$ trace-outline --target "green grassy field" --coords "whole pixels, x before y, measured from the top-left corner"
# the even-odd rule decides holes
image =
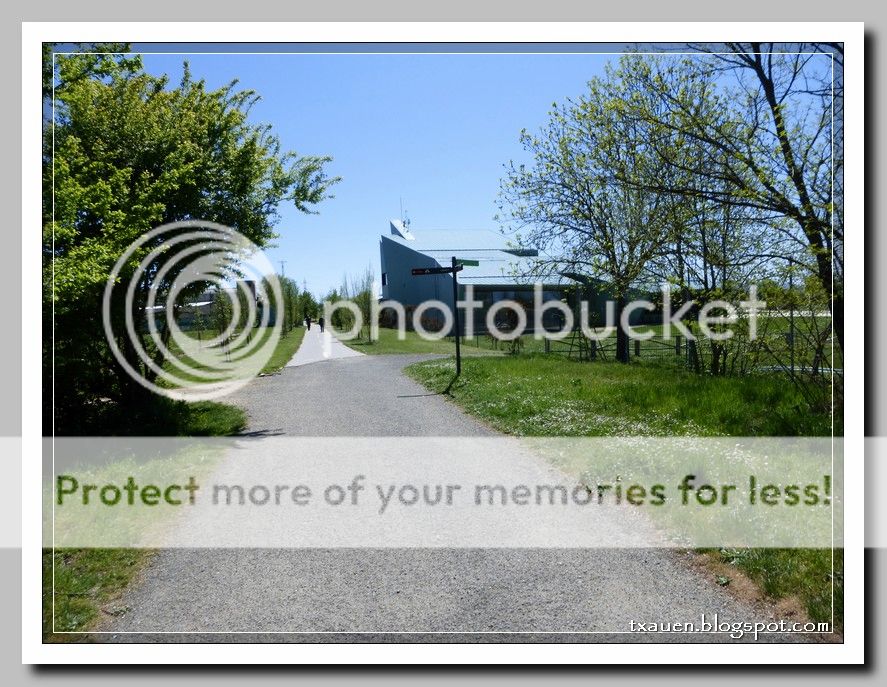
[[[304,327],[297,327],[282,336],[270,358],[262,370],[262,374],[269,374],[280,371],[297,351],[304,337],[306,331]]]
[[[306,329],[302,327],[297,327],[292,330],[281,335],[268,361],[261,370],[261,374],[269,374],[279,371],[293,356],[302,342]],[[184,353],[174,342],[170,342],[170,352],[183,363],[198,370],[208,370],[212,367],[205,364]],[[209,380],[175,367],[171,360],[166,360],[163,365],[163,369],[188,382],[204,383]],[[202,330],[199,334],[195,331],[190,331],[186,334],[199,345],[217,335],[217,330]],[[256,328],[251,336],[264,340],[270,338],[272,328]],[[158,383],[168,387],[173,385],[165,380],[158,379]]]
[[[503,432],[531,436],[610,436],[633,435],[662,436],[678,435],[697,436],[830,436],[831,417],[804,412],[801,397],[779,376],[731,378],[697,375],[688,371],[643,364],[623,365],[606,362],[582,363],[544,354],[532,354],[464,360],[462,377],[449,389],[453,398],[466,409]],[[444,391],[452,379],[456,369],[452,360],[422,362],[406,369],[409,374],[433,390]]]
[[[370,343],[366,339],[342,340],[344,344],[355,350],[372,355],[399,354],[435,354],[454,355],[455,349],[455,341],[451,338],[446,338],[439,340],[428,340],[421,337],[415,332],[407,331],[405,340],[399,340],[397,329],[379,328],[379,339]],[[462,338],[462,355],[467,356],[479,356],[501,355],[503,351],[490,348],[489,342],[483,337],[468,339]]]
[[[114,614],[114,600],[149,559],[151,552],[139,549],[56,549],[56,551],[44,550],[42,557],[43,575],[43,641],[54,642],[84,641],[85,635],[60,634],[68,632],[82,632],[88,630],[103,612]],[[55,573],[55,587],[53,595],[53,569]]]
[[[732,378],[697,375],[683,369],[652,364],[580,363],[555,355],[529,354],[464,360],[462,376],[451,385],[455,371],[453,359],[426,361],[409,366],[405,372],[433,391],[443,392],[448,388],[452,399],[467,411],[502,432],[523,436],[831,436],[831,417],[808,412],[794,387],[779,375]],[[717,550],[701,552],[751,578],[771,599],[796,598],[811,620],[830,621],[833,592],[836,624],[840,632],[843,594],[843,556],[836,550],[832,575],[832,550],[814,549],[744,549],[725,551]],[[843,433],[838,421],[834,432]]]

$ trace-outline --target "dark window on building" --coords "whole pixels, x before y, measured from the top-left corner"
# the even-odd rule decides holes
[[[381,276],[382,286],[387,286],[388,282],[387,275],[387,273],[383,272]]]

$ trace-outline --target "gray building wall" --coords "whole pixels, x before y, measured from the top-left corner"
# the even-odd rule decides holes
[[[452,296],[452,277],[448,275],[434,275],[412,276],[411,269],[419,267],[439,267],[438,261],[387,237],[382,235],[380,243],[381,270],[383,277],[382,295],[384,299],[394,300],[408,306],[415,306],[423,302],[434,299],[444,301],[450,308],[454,307]]]

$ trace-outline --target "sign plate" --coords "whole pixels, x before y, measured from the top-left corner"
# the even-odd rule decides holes
[[[455,271],[457,272],[462,270],[462,266],[457,264],[456,268],[450,267],[439,267],[433,268],[429,267],[417,268],[413,268],[411,272],[413,276],[445,274],[450,274]]]

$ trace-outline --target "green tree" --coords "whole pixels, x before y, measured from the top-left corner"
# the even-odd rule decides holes
[[[229,295],[224,293],[221,289],[217,288],[212,291],[211,312],[211,318],[212,324],[218,336],[228,330],[233,318],[233,307]],[[228,353],[228,343],[232,337],[230,335],[221,343],[227,355]]]
[[[299,320],[298,315],[298,287],[295,281],[281,276],[281,285],[284,302],[282,306],[283,324],[285,333],[291,331]]]
[[[650,94],[651,98],[627,104],[626,115],[694,141],[705,154],[703,159],[672,158],[668,146],[658,150],[656,138],[649,142],[670,167],[692,172],[692,178],[681,183],[656,182],[645,185],[648,190],[665,190],[686,197],[703,197],[723,205],[747,208],[790,221],[772,223],[771,230],[783,233],[789,256],[796,260],[805,257],[827,293],[835,294],[829,303],[839,344],[843,346],[843,146],[843,50],[840,45],[814,44],[731,43],[721,47],[693,46],[701,54],[686,58],[646,59],[653,68],[635,71],[636,85]],[[798,255],[798,244],[805,247],[806,256]],[[717,111],[702,105],[717,102]]]
[[[270,300],[266,303],[262,303],[262,307],[269,307],[271,311],[269,321],[281,326],[283,335],[289,333],[301,319],[298,314],[299,300],[299,290],[296,282],[290,278],[279,276],[278,280],[280,288],[281,302],[275,302],[273,290],[268,279],[263,280],[262,292],[266,298]]]
[[[351,279],[350,287],[351,299],[357,306],[361,314],[362,325],[361,336],[365,330],[368,343],[372,343],[372,332],[373,304],[377,297],[373,290],[374,280],[374,271],[370,264],[361,274]]]
[[[219,89],[209,89],[203,81],[193,79],[186,63],[182,82],[172,85],[167,78],[145,74],[137,55],[56,55],[53,68],[44,68],[44,92],[48,78],[54,78],[54,116],[48,127],[44,152],[44,188],[55,192],[44,193],[45,321],[53,315],[55,350],[44,350],[45,380],[55,376],[57,429],[62,429],[100,397],[122,404],[138,392],[115,363],[104,340],[101,318],[101,296],[113,265],[128,245],[159,224],[199,218],[233,227],[261,248],[274,239],[279,205],[286,202],[307,213],[326,197],[337,179],[327,175],[328,157],[301,156],[282,149],[270,126],[251,122],[249,114],[259,97],[254,91],[238,89],[235,80]],[[151,283],[144,280],[138,284],[134,314],[139,332],[144,329],[144,305]],[[154,373],[139,361],[126,340],[118,342],[130,362],[150,380]],[[155,246],[149,243],[133,255],[129,270]],[[206,286],[196,283],[181,299],[195,296]],[[122,320],[123,310],[115,306],[114,317]],[[167,278],[170,283],[178,276],[173,270]]]
[[[297,300],[297,311],[298,321],[304,321],[305,317],[309,316],[315,320],[320,309],[320,305],[311,293],[303,285],[303,289],[299,292]]]
[[[620,69],[609,69],[603,78],[590,80],[586,94],[563,105],[554,104],[547,123],[539,133],[521,132],[522,148],[533,157],[530,164],[507,164],[500,195],[500,219],[507,228],[522,232],[521,239],[538,248],[541,256],[536,263],[537,272],[563,274],[583,279],[590,277],[604,279],[616,302],[617,361],[629,362],[628,334],[620,322],[630,288],[638,281],[650,261],[664,252],[674,227],[675,207],[670,193],[646,190],[646,185],[669,174],[669,168],[642,142],[662,135],[661,127],[622,116],[623,103],[646,98],[644,90],[634,88]],[[632,185],[622,181],[627,175],[636,181]]]

